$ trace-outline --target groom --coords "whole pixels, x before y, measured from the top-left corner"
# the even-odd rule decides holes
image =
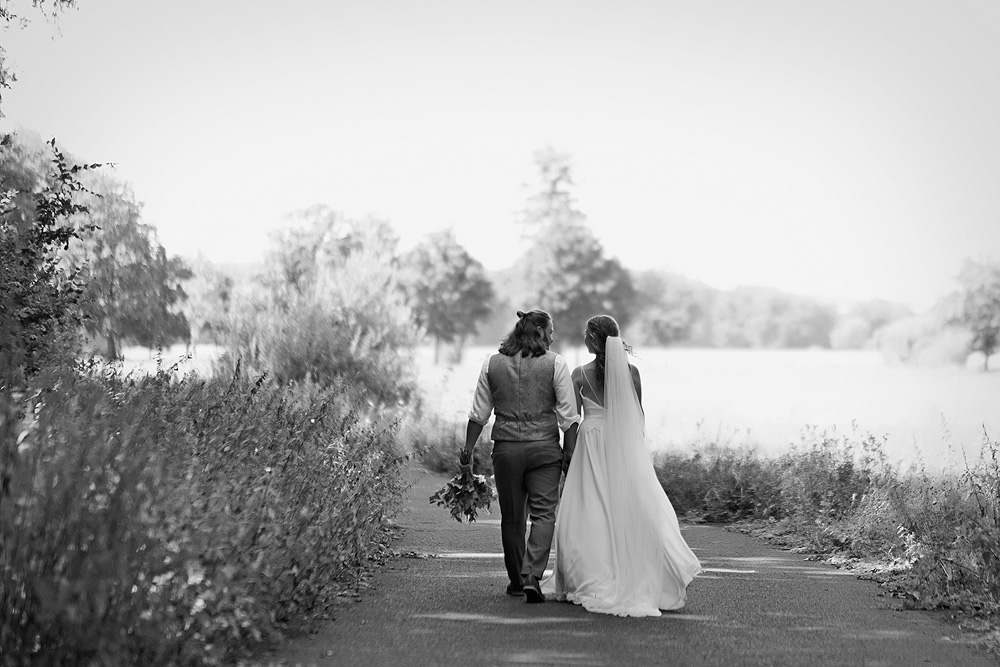
[[[501,532],[505,565],[510,582],[506,588],[509,595],[526,597],[527,602],[545,602],[539,583],[547,564],[553,536],[561,473],[567,465],[575,448],[579,418],[569,367],[563,357],[549,350],[553,341],[554,327],[550,316],[543,311],[534,310],[526,313],[518,311],[518,322],[502,341],[498,352],[484,362],[478,381],[467,428],[466,444],[459,459],[462,469],[471,471],[473,450],[492,412],[496,415],[491,435],[494,442],[492,458],[501,513]],[[526,515],[531,519],[531,530],[525,543]],[[564,445],[560,448],[560,429],[564,432]]]

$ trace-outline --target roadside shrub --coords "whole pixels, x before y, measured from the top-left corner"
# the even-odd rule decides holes
[[[694,453],[687,457],[675,452],[657,452],[654,456],[654,465],[659,480],[677,512],[690,518],[714,522],[777,516],[781,514],[780,482],[777,468],[755,454],[752,450],[708,444],[695,449]]]
[[[907,480],[900,486],[895,499],[903,520],[900,533],[913,543],[913,566],[903,588],[914,603],[923,607],[952,607],[974,612],[1000,621],[1000,444],[985,435],[980,456],[972,463],[966,463],[964,470],[932,477],[922,474]]]
[[[850,436],[842,436],[808,427],[802,433],[800,442],[791,445],[789,451],[778,459],[782,490],[782,506],[785,514],[807,521],[827,521],[843,519],[859,508],[867,493],[893,473],[883,452],[884,440],[879,440],[870,434],[862,437],[855,432]]]
[[[657,475],[678,513],[695,520],[737,523],[742,529],[796,550],[874,561],[885,583],[915,606],[926,608],[947,607],[983,618],[995,628],[1000,624],[1000,444],[985,436],[980,456],[961,471],[929,472],[921,466],[902,471],[888,462],[883,451],[884,439],[853,432],[845,437],[807,427],[800,440],[779,456],[762,457],[750,450],[708,445],[695,446],[690,453],[660,452],[653,457]]]
[[[268,306],[246,307],[233,319],[227,349],[215,366],[219,375],[232,375],[239,366],[249,378],[267,373],[276,384],[307,381],[325,385],[341,384],[362,400],[366,399],[384,405],[395,405],[409,400],[415,388],[413,369],[403,339],[408,331],[368,315],[357,315],[365,321],[351,320],[344,312],[325,309],[310,300],[302,300],[281,309],[273,309]]]
[[[324,614],[340,592],[354,585],[370,560],[379,557],[387,537],[387,524],[401,501],[403,456],[395,445],[396,424],[369,408],[358,408],[341,389],[277,387],[264,381],[248,382],[239,373],[230,381],[189,378],[173,382],[168,371],[146,379],[51,370],[44,372],[25,403],[17,449],[5,454],[4,467],[15,471],[0,497],[0,634],[5,666],[57,664],[148,665],[220,665],[288,631],[295,632]]]
[[[695,445],[689,454],[663,450],[654,454],[654,465],[661,483],[676,509],[712,521],[733,521],[743,519],[777,519],[794,518],[810,522],[841,518],[860,505],[868,491],[891,471],[882,452],[883,442],[869,436],[842,437],[807,427],[802,434],[800,442],[790,445],[788,451],[779,456],[764,457],[751,448],[723,446],[713,443]]]

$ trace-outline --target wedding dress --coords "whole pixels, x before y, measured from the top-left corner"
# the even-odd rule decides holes
[[[660,616],[660,610],[676,610],[684,606],[687,586],[701,570],[700,562],[683,539],[675,512],[656,476],[644,436],[644,416],[634,389],[624,346],[620,337],[607,337],[604,406],[583,395],[584,418],[579,430],[577,444],[566,478],[557,516],[554,542],[555,568],[541,581],[543,592],[560,600],[581,604],[587,611],[626,616]]]

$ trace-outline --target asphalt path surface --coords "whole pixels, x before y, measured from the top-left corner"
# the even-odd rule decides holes
[[[336,609],[336,619],[323,625],[316,634],[289,642],[271,658],[282,663],[323,666],[410,666],[571,665],[577,667],[634,665],[719,666],[793,666],[820,665],[862,667],[898,666],[997,667],[999,660],[961,640],[959,632],[943,613],[903,610],[898,600],[883,595],[878,585],[834,566],[803,560],[803,556],[772,548],[758,539],[716,526],[684,525],[683,534],[706,570],[690,584],[686,608],[654,618],[622,618],[590,613],[571,603],[528,604],[503,592],[507,582],[502,560],[498,509],[473,524],[458,524],[444,508],[429,505],[428,497],[447,482],[447,477],[414,469],[407,506],[400,520],[405,532],[394,548],[400,554],[377,572],[372,585],[357,602]]]

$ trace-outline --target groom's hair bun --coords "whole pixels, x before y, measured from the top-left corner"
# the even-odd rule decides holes
[[[551,315],[538,309],[525,312],[520,310],[516,311],[519,319],[512,329],[502,340],[498,351],[507,356],[513,356],[520,353],[522,357],[535,357],[544,355],[548,349],[543,336],[538,331],[551,323]]]

